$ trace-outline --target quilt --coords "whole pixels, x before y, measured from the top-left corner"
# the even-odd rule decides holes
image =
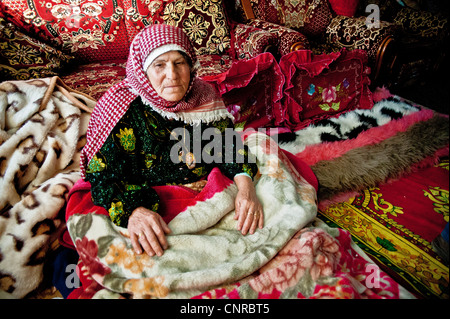
[[[9,81],[0,84],[0,296],[7,297],[22,298],[38,287],[42,280],[44,263],[47,253],[63,228],[65,224],[59,213],[64,206],[68,192],[75,182],[80,178],[78,161],[80,149],[84,145],[85,135],[91,109],[96,104],[92,99],[69,88],[57,77],[24,81]]]

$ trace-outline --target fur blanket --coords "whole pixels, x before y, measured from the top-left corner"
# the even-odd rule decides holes
[[[317,197],[322,208],[333,202],[345,200],[349,196],[368,187],[373,187],[386,182],[397,179],[415,170],[435,164],[439,157],[448,152],[449,130],[449,121],[448,116],[437,114],[433,111],[414,104],[397,96],[391,96],[377,102],[371,110],[356,110],[345,113],[338,117],[321,121],[297,132],[280,134],[278,138],[281,147],[293,153],[311,167],[317,177],[320,186]]]
[[[70,235],[80,256],[79,271],[85,284],[90,285],[78,296],[84,298],[218,298],[315,298],[324,297],[339,298],[376,297],[397,298],[410,296],[374,264],[360,256],[366,256],[351,241],[348,233],[330,229],[315,219],[317,210],[316,189],[305,180],[288,158],[268,136],[256,132],[245,139],[249,149],[256,157],[260,173],[255,180],[256,191],[264,207],[265,227],[252,235],[243,236],[236,228],[234,217],[234,201],[237,190],[235,184],[223,181],[223,175],[213,170],[204,189],[198,194],[198,200],[190,205],[169,223],[172,233],[168,235],[169,249],[160,257],[150,257],[146,255],[135,255],[126,229],[115,226],[107,216],[98,213],[94,206],[89,214],[70,214],[67,224]],[[369,278],[374,269],[377,273],[375,286]]]
[[[14,81],[0,83],[0,292],[4,298],[9,295],[20,299],[38,287],[43,277],[43,267],[47,252],[64,225],[64,216],[57,215],[65,204],[68,191],[79,178],[79,152],[84,143],[84,135],[88,124],[90,109],[96,104],[89,97],[70,90],[58,77],[25,81]]]

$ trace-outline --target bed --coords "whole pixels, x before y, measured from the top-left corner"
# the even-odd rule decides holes
[[[234,230],[233,209],[234,187],[218,173],[212,174],[205,188],[192,199],[187,210],[172,220],[171,249],[161,259],[133,255],[126,230],[115,226],[99,210],[82,216],[77,211],[92,207],[88,194],[89,186],[80,181],[79,159],[90,115],[96,102],[107,89],[125,77],[126,50],[106,33],[95,41],[107,41],[105,48],[98,42],[98,52],[81,45],[73,49],[82,62],[65,71],[53,62],[68,63],[74,58],[26,36],[21,11],[11,7],[6,9],[1,1],[2,13],[15,13],[1,18],[12,23],[0,29],[0,35],[15,43],[46,52],[46,66],[15,65],[11,68],[19,78],[0,82],[0,298],[97,298],[120,299],[128,298],[257,299],[416,299],[448,299],[448,267],[430,245],[448,223],[448,159],[449,117],[390,93],[388,88],[369,88],[369,70],[364,52],[356,50],[317,55],[308,50],[295,51],[276,60],[271,53],[254,51],[254,55],[235,60],[224,54],[202,56],[202,78],[214,85],[236,118],[236,129],[245,133],[250,148],[261,164],[257,184],[258,193],[265,203],[266,227],[254,235],[243,237]],[[118,40],[136,33],[144,21],[113,14],[119,12],[115,7],[107,21]],[[41,27],[32,12],[43,17],[51,11],[27,6],[35,27]],[[22,79],[20,70],[34,73],[35,79]],[[262,36],[252,29],[250,33],[270,42],[274,38]],[[94,62],[97,53],[109,58]],[[169,197],[181,191],[175,188]],[[95,26],[96,17],[88,21]],[[65,222],[68,211],[73,215]]]

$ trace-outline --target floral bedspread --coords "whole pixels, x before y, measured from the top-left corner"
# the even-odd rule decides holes
[[[250,135],[246,141],[250,150],[256,157],[260,172],[254,183],[265,212],[265,226],[252,235],[243,236],[236,228],[234,216],[234,200],[237,190],[234,184],[228,185],[190,206],[174,218],[169,224],[172,231],[168,238],[170,248],[160,258],[134,254],[126,229],[115,226],[107,216],[93,213],[72,215],[68,221],[68,230],[80,256],[79,272],[82,276],[84,292],[78,295],[82,298],[316,298],[324,297],[341,298],[391,298],[412,297],[408,293],[366,257],[352,242],[347,232],[330,228],[316,218],[317,208],[315,188],[302,177],[285,155],[268,136],[257,133]],[[208,177],[208,184],[214,179]]]

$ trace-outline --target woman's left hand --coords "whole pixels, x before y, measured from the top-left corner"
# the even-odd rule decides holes
[[[235,202],[235,214],[234,219],[238,220],[237,229],[245,236],[248,232],[253,235],[257,227],[261,229],[264,225],[264,219],[263,208],[258,198],[257,198],[255,189],[251,178],[244,176],[236,176],[234,179],[238,188],[238,193]]]

